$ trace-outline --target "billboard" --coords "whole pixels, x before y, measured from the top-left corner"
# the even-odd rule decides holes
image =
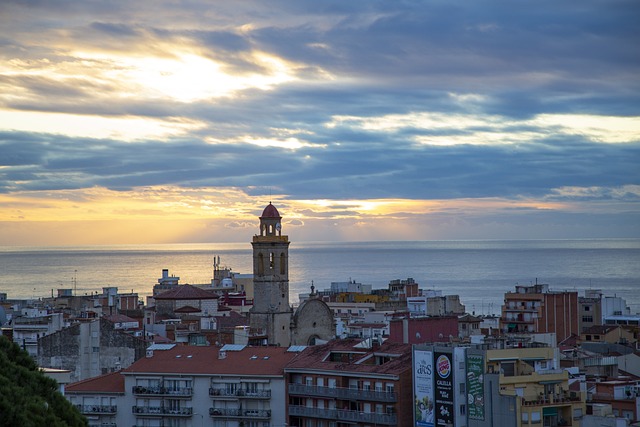
[[[433,351],[414,350],[413,356],[414,370],[414,419],[416,427],[434,427],[434,393],[433,370]]]
[[[454,378],[452,358],[452,353],[434,352],[435,378],[435,426],[442,426],[453,425],[454,421]]]
[[[482,355],[473,355],[467,354],[466,362],[467,368],[467,372],[466,385],[467,393],[468,415],[469,419],[484,420],[484,386],[483,381],[484,363],[484,359]]]

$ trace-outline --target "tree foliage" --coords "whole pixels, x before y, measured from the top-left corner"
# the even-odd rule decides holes
[[[0,336],[0,426],[14,426],[37,427],[44,426],[50,427],[87,426],[87,421],[80,413],[58,390],[57,382],[42,373],[28,353],[4,336]]]

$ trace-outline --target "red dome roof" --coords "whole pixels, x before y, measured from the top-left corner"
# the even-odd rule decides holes
[[[263,210],[261,217],[262,218],[280,218],[280,215],[278,211],[275,206],[273,206],[270,201],[269,205]]]

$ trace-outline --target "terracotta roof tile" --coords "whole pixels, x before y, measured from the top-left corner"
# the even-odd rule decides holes
[[[205,290],[191,285],[185,284],[164,292],[154,297],[157,300],[192,300],[213,299],[217,299],[220,297],[212,291]]]
[[[159,350],[153,352],[153,356],[140,359],[123,371],[126,374],[151,373],[169,373],[215,375],[252,375],[265,376],[282,375],[284,366],[296,357],[298,353],[288,352],[286,347],[254,347],[248,346],[239,351],[226,351],[226,357],[221,359],[218,347],[177,346],[169,350]]]
[[[355,347],[363,341],[355,338],[345,340],[335,340],[325,344],[308,347],[287,365],[286,370],[310,369],[317,370],[380,374],[398,375],[411,369],[412,348],[411,344],[392,343],[386,340],[382,345],[371,348],[361,348]],[[399,355],[382,364],[367,364],[365,360],[371,360],[374,355]],[[333,353],[344,353],[353,355],[350,361],[330,361],[329,355]]]
[[[281,217],[278,211],[275,206],[273,206],[270,201],[270,203],[265,208],[262,213],[261,218],[281,218]]]
[[[65,393],[83,393],[87,392],[104,393],[124,393],[124,389],[125,385],[124,380],[124,376],[119,371],[87,379],[69,384],[65,388]]]

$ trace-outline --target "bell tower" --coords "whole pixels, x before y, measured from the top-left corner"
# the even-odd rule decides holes
[[[290,324],[292,316],[292,309],[289,302],[288,255],[289,243],[288,236],[281,234],[281,217],[277,209],[270,202],[260,217],[260,235],[254,235],[252,242],[253,257],[254,304],[250,311],[250,327],[255,332],[261,330],[266,333],[268,345],[289,346],[291,341]]]

